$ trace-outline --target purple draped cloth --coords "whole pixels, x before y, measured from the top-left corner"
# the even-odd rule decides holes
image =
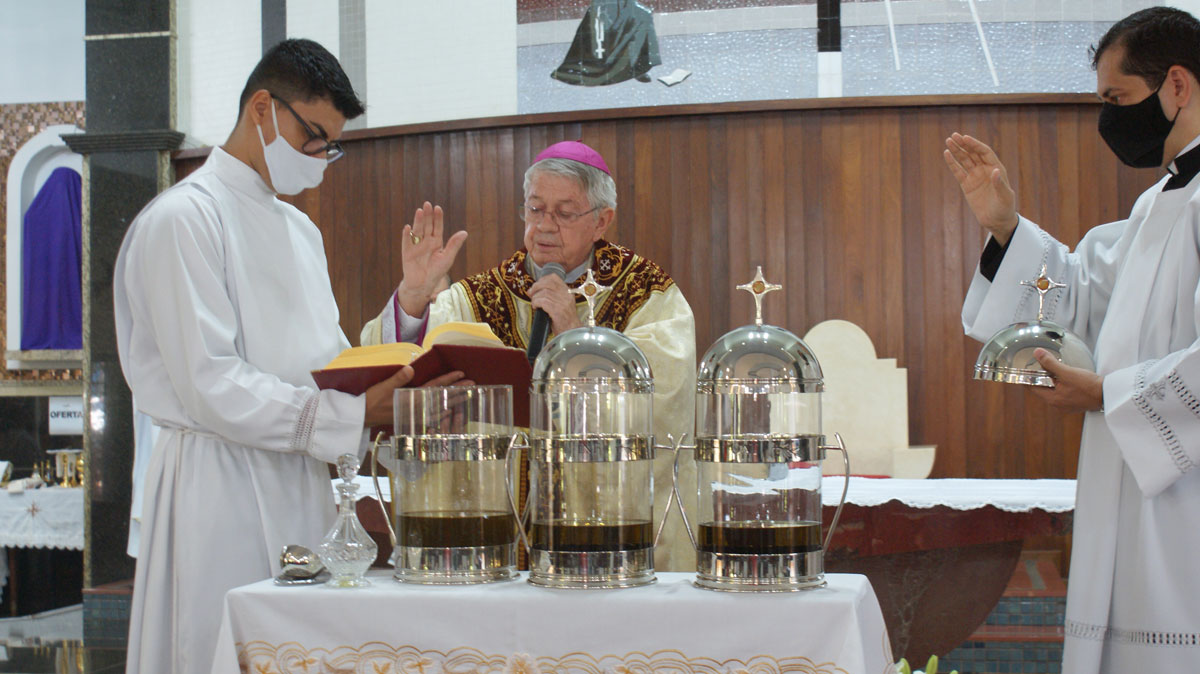
[[[20,339],[22,350],[82,349],[81,256],[81,175],[71,168],[61,167],[54,170],[39,191],[24,216],[22,263],[22,327]]]

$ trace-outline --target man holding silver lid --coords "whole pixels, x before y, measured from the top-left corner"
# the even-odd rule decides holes
[[[1138,198],[1128,219],[1090,229],[1073,252],[1015,210],[1015,195],[996,153],[978,140],[957,134],[946,140],[945,158],[975,215],[991,235],[965,301],[962,319],[968,335],[984,340],[1007,323],[1029,315],[1038,302],[1019,281],[1036,277],[1044,264],[1049,277],[1068,285],[1063,295],[1049,307],[1046,317],[1074,331],[1094,348],[1097,373],[1061,364],[1041,348],[1034,355],[1055,380],[1053,388],[1032,388],[1051,405],[1086,412],[1078,470],[1078,488],[1066,612],[1063,672],[1194,672],[1200,655],[1200,576],[1195,570],[1200,547],[1200,363],[1200,125],[1200,22],[1184,11],[1155,6],[1116,22],[1092,52],[1100,99],[1099,132],[1118,158],[1133,168],[1163,167],[1168,174]]]
[[[522,218],[525,223],[524,247],[491,269],[462,279],[430,301],[434,284],[448,272],[468,233],[462,230],[444,240],[442,208],[425,203],[402,233],[403,278],[379,315],[362,329],[361,344],[398,341],[416,341],[426,330],[449,321],[485,322],[506,345],[524,349],[548,335],[534,335],[539,310],[544,313],[550,335],[583,326],[586,320],[587,304],[570,290],[583,284],[590,269],[600,285],[609,287],[597,299],[596,324],[618,330],[634,341],[647,357],[655,377],[654,426],[659,443],[665,443],[669,432],[676,438],[693,431],[695,374],[695,327],[691,307],[671,277],[657,264],[603,238],[616,216],[616,187],[603,156],[580,141],[563,141],[544,149],[525,173]],[[672,521],[663,537],[669,542],[656,555],[657,568],[693,569],[695,559],[679,521]],[[670,464],[674,457],[661,453],[656,470],[656,512],[663,512],[671,484]]]

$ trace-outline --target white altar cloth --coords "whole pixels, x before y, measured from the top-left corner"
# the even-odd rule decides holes
[[[1025,512],[1036,509],[1055,513],[1072,511],[1075,503],[1076,481],[1059,479],[907,479],[851,477],[846,503],[867,507],[876,506],[894,500],[915,508],[949,507],[956,510],[972,510],[990,505],[1007,512]],[[836,506],[841,496],[844,477],[825,476],[822,485],[822,503],[826,506]]]
[[[83,488],[46,487],[17,494],[0,491],[0,589],[6,586],[9,574],[7,548],[48,548],[84,550],[84,529]]]
[[[0,491],[0,547],[73,549],[81,551],[84,547],[84,527],[83,488],[48,487],[26,491],[17,495]]]
[[[370,588],[351,590],[306,586],[278,587],[269,580],[229,591],[214,661],[213,674],[359,672],[605,674],[609,672],[735,673],[894,674],[894,664],[882,615],[872,587],[863,575],[829,574],[827,587],[787,594],[738,594],[707,591],[692,587],[693,573],[658,573],[659,582],[647,587],[605,591],[551,590],[530,586],[524,581],[468,586],[424,586],[396,584],[388,571],[372,571]]]

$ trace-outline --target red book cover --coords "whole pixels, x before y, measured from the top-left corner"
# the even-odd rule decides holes
[[[513,404],[514,424],[519,427],[529,427],[529,393],[532,371],[525,352],[518,349],[448,344],[437,344],[413,361],[414,377],[408,386],[419,386],[440,375],[457,370],[464,372],[466,378],[478,385],[511,385],[513,390]],[[390,377],[403,366],[392,364],[344,368],[332,368],[312,371],[313,378],[319,388],[336,390],[357,395],[364,393],[369,387]]]

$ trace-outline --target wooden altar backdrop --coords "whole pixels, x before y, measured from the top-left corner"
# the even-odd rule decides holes
[[[455,279],[496,263],[521,244],[522,173],[534,155],[553,141],[581,138],[605,155],[618,184],[618,215],[610,238],[662,264],[677,280],[695,311],[699,355],[723,332],[753,319],[752,301],[733,287],[749,279],[758,263],[769,280],[782,283],[786,291],[766,296],[765,319],[802,335],[821,320],[840,318],[862,325],[883,357],[894,357],[908,372],[911,443],[938,445],[934,477],[1009,478],[1074,478],[1081,418],[1044,409],[1017,387],[972,381],[971,370],[980,345],[962,336],[960,306],[985,238],[942,160],[943,138],[956,129],[990,142],[1007,164],[1023,213],[1072,246],[1090,226],[1121,218],[1159,173],[1122,167],[1095,132],[1099,105],[1091,95],[1005,95],[787,101],[610,110],[449,122],[349,132],[344,139],[347,156],[331,167],[322,186],[295,198],[323,231],[343,328],[353,341],[400,279],[400,230],[423,199],[444,205],[451,229],[466,228],[471,234],[452,272]],[[201,164],[206,150],[190,150],[175,157],[180,177]]]

